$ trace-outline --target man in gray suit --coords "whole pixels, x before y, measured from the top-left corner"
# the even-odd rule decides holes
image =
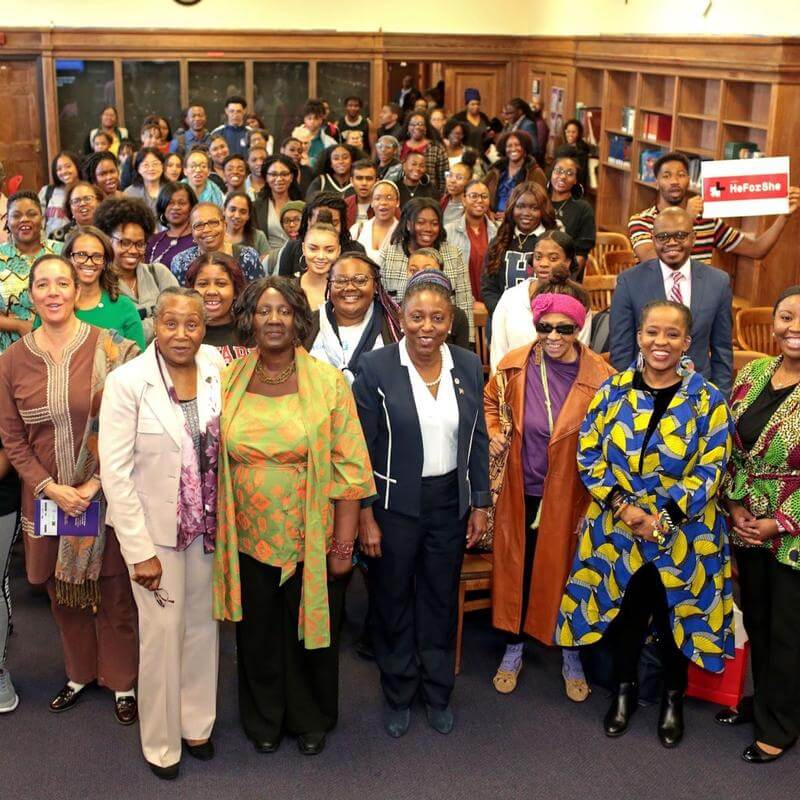
[[[733,362],[732,339],[732,288],[727,273],[690,258],[694,240],[693,222],[689,214],[681,206],[663,209],[656,218],[653,229],[653,242],[657,258],[646,261],[620,275],[613,295],[610,314],[610,352],[612,365],[619,370],[629,368],[637,353],[636,335],[644,306],[655,300],[673,300],[688,306],[692,315],[691,344],[687,353],[695,363],[695,369],[712,382],[728,397],[731,388]]]

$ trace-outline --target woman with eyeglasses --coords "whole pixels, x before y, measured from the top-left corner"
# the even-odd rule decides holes
[[[190,223],[190,213],[197,204],[197,199],[191,187],[183,183],[170,182],[163,185],[157,199],[155,212],[162,229],[148,239],[145,257],[145,263],[160,263],[170,268],[174,258],[194,245]]]
[[[142,147],[136,155],[133,165],[134,174],[132,184],[124,190],[125,196],[132,197],[144,200],[150,209],[155,212],[159,193],[164,183],[164,156],[157,147]]]
[[[186,176],[184,180],[193,190],[199,202],[207,202],[212,203],[222,208],[224,197],[223,191],[210,178],[212,163],[211,156],[205,150],[195,149],[188,152],[184,158],[184,171]]]
[[[0,426],[3,448],[22,481],[22,510],[21,517],[27,577],[31,584],[46,587],[63,652],[66,682],[48,704],[51,713],[64,713],[74,708],[95,682],[114,692],[114,713],[119,724],[130,725],[137,720],[137,704],[133,687],[137,670],[136,617],[128,574],[113,529],[106,526],[97,447],[98,416],[106,378],[113,370],[139,353],[136,344],[111,331],[94,327],[78,319],[74,312],[79,283],[74,264],[61,256],[46,254],[35,260],[28,279],[29,293],[42,325],[14,344],[0,361]],[[74,522],[86,512],[86,535],[43,535],[41,512],[56,512],[56,507]],[[78,729],[69,735],[81,736]]]
[[[459,162],[450,167],[446,175],[446,192],[442,197],[440,201],[443,217],[443,225],[448,225],[455,222],[464,215],[464,194],[466,185],[472,179],[473,167],[469,160],[463,162]]]
[[[329,269],[327,301],[313,312],[311,326],[304,345],[311,355],[329,363],[344,373],[351,384],[358,371],[359,358],[364,353],[398,341],[400,337],[399,309],[388,295],[380,280],[380,267],[363,253],[349,252],[341,255]]]
[[[264,185],[253,202],[254,221],[258,228],[266,234],[270,252],[274,254],[273,260],[277,260],[277,255],[281,248],[289,239],[281,224],[281,212],[288,202],[301,200],[302,196],[299,184],[299,169],[294,160],[285,155],[274,155],[265,159],[261,169]]]
[[[568,266],[561,263],[550,268],[548,278],[537,285],[531,303],[536,339],[503,355],[485,389],[485,408],[491,455],[499,456],[508,451],[502,488],[496,502],[493,547],[492,607],[493,626],[505,632],[506,648],[492,684],[502,694],[514,692],[522,666],[525,636],[551,646],[561,599],[575,550],[575,530],[590,500],[578,473],[576,459],[579,426],[597,389],[615,371],[598,355],[577,340],[589,308],[589,297],[580,285],[570,280]],[[587,699],[589,691],[577,649],[563,649],[562,672],[567,696],[576,703]]]
[[[94,184],[81,180],[72,185],[66,194],[65,208],[66,216],[69,221],[62,227],[54,231],[51,238],[56,241],[63,242],[72,234],[77,227],[92,225],[95,211],[99,206],[103,199],[101,192]]]
[[[458,248],[468,269],[473,298],[477,301],[482,301],[481,292],[481,277],[487,251],[497,232],[498,225],[494,222],[489,212],[490,193],[486,184],[480,180],[469,180],[463,189],[463,214],[455,220],[445,225],[447,240]]]
[[[594,246],[596,239],[596,226],[594,210],[590,203],[584,199],[584,186],[578,182],[580,163],[575,153],[565,152],[555,158],[548,183],[548,193],[557,218],[562,222],[564,229],[574,240],[578,270],[575,276],[578,281],[582,277],[587,256]]]
[[[91,226],[77,228],[65,244],[61,255],[73,264],[79,281],[79,291],[75,306],[75,317],[98,328],[117,330],[124,338],[135,342],[143,352],[146,346],[142,323],[136,306],[130,298],[120,293],[119,279],[113,267],[115,257],[112,243],[102,231]],[[35,331],[42,323],[37,316],[33,326]]]
[[[114,256],[114,268],[119,278],[119,291],[134,302],[142,322],[145,342],[149,343],[153,337],[153,315],[158,294],[165,288],[178,285],[177,280],[167,267],[160,263],[148,264],[143,261],[147,240],[154,234],[155,220],[151,211],[142,200],[126,198],[104,200],[95,215],[95,225],[111,239]]]
[[[231,242],[227,234],[224,215],[222,209],[214,204],[201,202],[192,209],[190,216],[190,222],[194,245],[176,256],[171,262],[171,271],[181,285],[185,285],[186,275],[191,264],[198,256],[217,251],[231,255],[237,260],[247,281],[252,281],[264,276],[265,272],[258,253],[254,248],[244,244]]]
[[[140,645],[138,684],[141,747],[150,769],[161,779],[174,779],[178,774],[183,744],[190,756],[206,762],[215,756],[211,735],[216,715],[218,648],[218,625],[212,616],[212,574],[216,529],[217,468],[220,436],[220,372],[225,363],[216,348],[202,344],[205,333],[205,310],[202,297],[190,288],[169,287],[158,296],[154,316],[155,339],[144,353],[113,375],[106,384],[100,416],[99,449],[102,481],[106,489],[109,522],[116,532],[123,558],[130,569],[133,594],[138,610]]]

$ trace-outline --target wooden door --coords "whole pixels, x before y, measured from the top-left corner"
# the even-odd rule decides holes
[[[42,151],[40,112],[40,95],[39,69],[37,60],[4,60],[0,61],[0,157],[5,167],[7,179],[21,174],[23,178],[21,188],[37,192],[48,179]]]
[[[407,75],[411,75],[414,79],[414,86],[422,93],[425,89],[424,65],[417,61],[387,61],[386,66],[386,98],[384,102],[396,102],[401,90],[403,78]],[[377,112],[373,112],[373,116],[377,118]]]
[[[468,88],[477,88],[481,95],[481,109],[490,117],[497,116],[505,102],[510,98],[506,96],[506,64],[454,64],[445,64],[444,70],[445,90],[445,109],[452,114],[464,109],[464,91]]]

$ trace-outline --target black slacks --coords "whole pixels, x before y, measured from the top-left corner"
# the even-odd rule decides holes
[[[523,642],[525,637],[523,631],[525,618],[527,613],[530,597],[532,573],[538,536],[538,528],[532,528],[542,498],[525,495],[525,527],[524,560],[521,614],[519,628],[516,633],[507,633],[507,644],[519,644]]]
[[[420,517],[412,517],[373,507],[376,520],[382,532],[382,557],[371,559],[368,572],[373,645],[385,698],[390,707],[397,709],[409,707],[419,689],[426,704],[441,709],[448,707],[455,680],[455,644],[457,628],[458,588],[465,544],[467,518],[458,516],[458,486],[456,472],[422,480]]]
[[[687,683],[688,661],[675,643],[670,622],[666,594],[657,569],[653,563],[647,563],[634,573],[626,588],[619,614],[610,625],[607,632],[612,647],[615,678],[618,683],[638,683],[638,667],[643,645],[651,625],[651,620],[656,633],[662,660],[665,690],[685,691]]]
[[[754,687],[755,734],[758,741],[780,748],[790,746],[800,735],[800,625],[797,620],[800,607],[800,572],[779,563],[771,552],[762,548],[735,548],[739,577],[743,621],[750,641]]]
[[[284,731],[293,734],[323,733],[335,727],[338,715],[339,638],[343,615],[346,580],[328,582],[331,645],[327,648],[308,650],[298,638],[298,622],[302,584],[303,564],[298,564],[296,572],[283,586],[279,586],[281,570],[239,553],[243,619],[236,626],[238,683],[240,717],[247,736],[255,741],[275,741]]]

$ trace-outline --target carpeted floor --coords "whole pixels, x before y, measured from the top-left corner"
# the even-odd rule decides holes
[[[47,702],[64,682],[60,647],[45,595],[34,595],[22,576],[19,552],[13,562],[14,629],[7,664],[22,700],[16,712],[0,717],[0,799],[5,800],[135,800],[169,798],[259,800],[282,798],[322,800],[526,800],[530,798],[612,800],[665,797],[674,800],[747,800],[797,797],[800,750],[769,766],[749,766],[738,757],[753,735],[747,727],[724,731],[712,722],[714,707],[689,700],[687,710],[687,735],[678,750],[663,750],[655,735],[657,707],[639,710],[627,735],[618,741],[605,738],[600,722],[608,703],[604,692],[597,689],[584,705],[573,705],[563,695],[557,653],[529,644],[519,687],[512,696],[499,696],[490,685],[502,647],[485,611],[469,615],[465,626],[465,655],[453,702],[457,720],[455,732],[447,738],[428,729],[422,707],[415,707],[409,734],[399,741],[388,738],[381,728],[379,687],[374,664],[359,659],[352,650],[356,626],[348,625],[341,657],[341,710],[339,724],[320,757],[301,757],[293,740],[286,739],[276,755],[257,755],[238,725],[232,629],[228,625],[223,633],[218,719],[214,734],[218,757],[206,764],[184,756],[179,779],[170,784],[155,779],[142,760],[137,727],[123,728],[114,720],[111,693],[94,689],[72,711],[56,717],[47,711]],[[352,583],[347,605],[351,620],[361,620],[365,596],[359,577]]]

